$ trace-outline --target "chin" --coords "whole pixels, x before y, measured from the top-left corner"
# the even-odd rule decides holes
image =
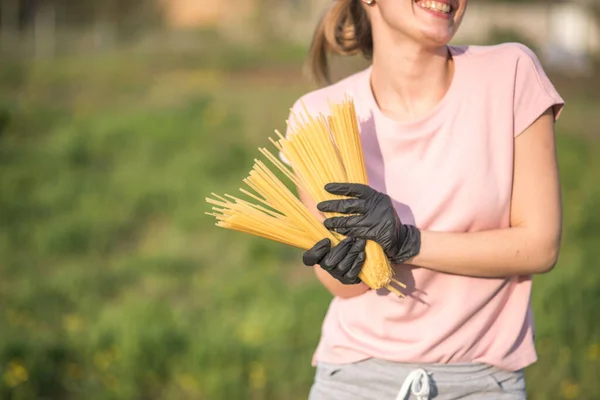
[[[414,6],[413,5],[415,19],[421,33],[427,41],[440,45],[446,45],[452,40],[462,20],[466,6],[466,2],[458,0],[413,0]]]
[[[429,45],[427,46],[439,47],[447,45],[452,40],[454,36],[454,32],[439,32],[423,31],[422,29],[421,34],[423,43]]]
[[[439,47],[447,45],[453,38],[462,20],[468,0],[380,0],[375,22],[372,27],[376,29],[379,23],[382,30],[390,30],[402,36],[409,38],[425,47]]]

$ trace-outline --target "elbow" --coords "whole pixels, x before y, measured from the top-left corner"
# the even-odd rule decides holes
[[[557,264],[559,256],[559,244],[548,246],[541,246],[540,248],[541,250],[537,256],[534,264],[532,273],[535,274],[545,274],[551,272]]]
[[[527,244],[525,247],[528,251],[528,257],[525,258],[527,265],[528,263],[526,274],[533,275],[540,275],[548,273],[552,271],[556,265],[558,261],[561,242],[561,230],[549,230],[539,230],[536,235],[522,241]]]

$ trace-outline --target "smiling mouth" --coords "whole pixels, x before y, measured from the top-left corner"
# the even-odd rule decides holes
[[[416,4],[420,6],[421,8],[429,10],[435,11],[446,14],[450,14],[453,10],[453,8],[450,4],[429,0],[419,0],[421,1],[416,1]]]

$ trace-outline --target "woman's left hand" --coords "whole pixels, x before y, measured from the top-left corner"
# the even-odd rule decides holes
[[[349,183],[330,183],[325,186],[325,190],[332,194],[352,197],[347,199],[323,201],[316,206],[322,212],[332,212],[346,214],[355,214],[349,216],[328,218],[323,222],[327,228],[346,236],[375,241],[381,246],[392,263],[398,264],[403,263],[417,255],[420,249],[420,232],[415,226],[403,224],[393,206],[391,198],[387,194],[381,193],[366,185]]]

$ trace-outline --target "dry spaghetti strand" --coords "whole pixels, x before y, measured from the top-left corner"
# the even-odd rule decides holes
[[[305,107],[305,115],[292,115],[299,123],[294,126],[288,123],[288,136],[276,131],[279,140],[268,139],[289,161],[292,168],[286,166],[266,148],[258,148],[262,155],[290,182],[306,191],[315,202],[344,197],[331,195],[323,189],[326,184],[332,182],[351,182],[368,184],[368,180],[356,112],[352,100],[346,97],[340,104],[330,104],[330,116],[311,116]],[[247,178],[243,180],[247,187],[239,190],[251,200],[245,200],[229,195],[221,196],[214,194],[205,200],[214,206],[210,215],[217,219],[217,226],[254,235],[307,250],[322,238],[329,238],[334,246],[345,237],[327,229],[288,188],[264,162],[257,159]],[[400,296],[404,295],[394,285],[406,288],[403,284],[393,278],[393,270],[381,247],[374,242],[368,241],[365,250],[367,257],[359,278],[373,289],[385,288]]]
[[[294,167],[294,169],[300,180],[307,182],[308,191],[313,200],[317,202],[340,197],[331,195],[324,190],[325,183],[334,182],[352,182],[368,184],[368,181],[357,118],[353,102],[347,96],[342,103],[330,105],[331,112],[329,117],[311,117],[305,108],[306,116],[291,115],[297,121],[301,121],[294,127],[290,126],[287,139],[278,133],[280,139],[277,146]],[[374,242],[368,240],[366,249],[367,259],[360,276],[363,281],[372,288],[388,287],[392,282],[404,288],[403,284],[393,279],[393,270],[382,248]]]

